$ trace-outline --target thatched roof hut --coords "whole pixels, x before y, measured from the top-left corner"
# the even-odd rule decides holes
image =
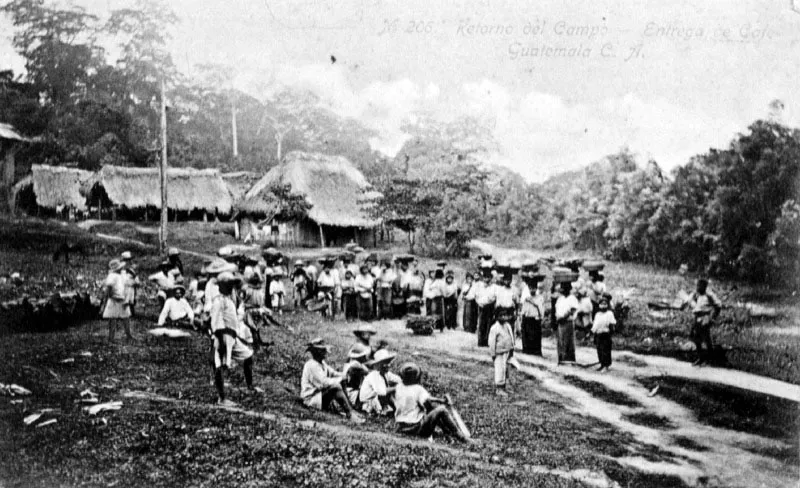
[[[229,214],[232,208],[232,197],[219,171],[215,169],[169,168],[167,173],[168,185],[168,206],[170,210],[189,211],[200,210],[212,213]],[[148,207],[161,208],[159,168],[137,168],[106,165],[101,169],[86,187],[91,195],[102,189],[112,205],[134,209],[140,209]]]
[[[239,172],[224,173],[221,175],[232,197],[234,202],[239,202],[260,178],[259,174],[253,172],[241,171]]]
[[[274,184],[290,184],[293,192],[303,194],[312,206],[308,218],[320,225],[343,227],[371,228],[380,225],[379,221],[371,218],[365,211],[365,206],[362,202],[366,197],[369,184],[364,176],[350,161],[343,157],[297,151],[293,151],[286,155],[282,163],[272,169],[247,192],[244,198],[237,206],[237,210],[243,213],[268,216],[275,210],[275,203],[268,190]]]
[[[82,185],[92,178],[93,172],[67,167],[40,165],[32,165],[31,170],[31,178],[37,205],[44,208],[55,209],[59,207],[71,207],[77,210],[86,210],[86,198],[81,192]]]

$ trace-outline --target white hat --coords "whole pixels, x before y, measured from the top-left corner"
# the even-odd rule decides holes
[[[374,366],[385,363],[387,364],[394,360],[397,354],[392,353],[385,349],[381,349],[376,351],[372,360],[365,363],[370,366]]]
[[[122,260],[131,260],[132,258],[132,253],[129,251],[125,251],[121,253],[120,258]]]

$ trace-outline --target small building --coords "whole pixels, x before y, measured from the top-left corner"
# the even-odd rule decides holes
[[[82,193],[82,187],[94,176],[92,172],[66,166],[32,165],[31,174],[16,184],[12,189],[13,207],[15,211],[19,209],[39,215],[56,216],[73,219],[84,215],[87,210],[86,198]]]
[[[367,213],[364,200],[375,195],[369,192],[369,184],[364,176],[350,161],[343,157],[297,151],[289,152],[279,165],[273,168],[249,190],[242,201],[236,206],[237,214],[236,221],[240,236],[244,238],[248,235],[255,240],[270,241],[277,245],[290,246],[343,246],[352,240],[362,246],[374,246],[376,242],[376,229],[381,221],[371,218]],[[291,186],[292,192],[304,195],[311,207],[306,218],[292,221],[281,221],[276,218],[279,206],[269,189],[274,185],[287,185]]]
[[[88,198],[88,204],[100,217],[111,212],[112,217],[125,220],[156,219],[161,208],[160,173],[158,168],[147,168],[125,167],[106,165],[84,186],[84,192]],[[231,215],[233,199],[218,169],[169,168],[167,172],[167,205],[171,220],[207,220],[209,216]]]

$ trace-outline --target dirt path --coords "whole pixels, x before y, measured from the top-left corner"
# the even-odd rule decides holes
[[[691,486],[713,485],[730,486],[797,486],[798,476],[796,467],[790,468],[776,459],[754,453],[772,449],[788,448],[784,442],[751,434],[709,426],[701,423],[691,411],[658,395],[653,396],[636,378],[667,375],[701,381],[715,382],[800,402],[800,387],[774,380],[736,371],[713,368],[697,368],[673,359],[655,356],[643,356],[627,352],[616,353],[611,373],[600,373],[577,366],[556,366],[555,349],[552,340],[544,340],[544,358],[516,354],[522,365],[519,372],[537,379],[543,387],[565,398],[565,407],[578,414],[596,418],[632,435],[641,443],[653,446],[668,455],[668,459],[652,460],[635,454],[615,460],[644,472],[678,476]],[[490,362],[486,349],[476,348],[474,335],[458,331],[423,338],[412,336],[402,330],[403,322],[395,321],[381,326],[382,331],[389,328],[392,336],[412,347],[436,350],[465,360],[485,362],[489,369]],[[602,400],[583,388],[574,385],[574,378],[587,382],[599,383],[608,390],[625,395],[640,406],[628,406]],[[670,425],[653,427],[631,422],[628,415],[653,415],[668,420]],[[596,350],[578,347],[577,355],[578,363],[587,365],[596,362]]]

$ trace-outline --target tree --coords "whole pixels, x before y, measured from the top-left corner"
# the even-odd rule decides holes
[[[288,135],[293,132],[305,139],[310,139],[312,135],[312,109],[318,102],[318,97],[311,92],[288,89],[283,89],[266,102],[261,122],[257,131],[257,137],[268,126],[272,131],[276,149],[275,161],[280,161],[284,153],[284,143]]]

